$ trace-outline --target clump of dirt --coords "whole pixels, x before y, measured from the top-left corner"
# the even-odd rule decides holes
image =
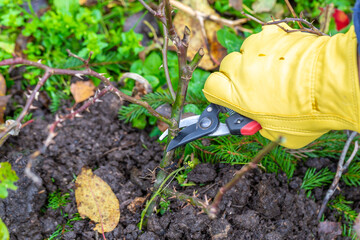
[[[86,219],[71,222],[72,227],[66,225],[67,221],[77,213],[74,191],[74,180],[84,166],[93,169],[96,174],[109,184],[119,200],[121,215],[119,224],[114,231],[105,234],[107,239],[266,239],[270,240],[281,239],[319,239],[316,217],[319,205],[305,196],[304,191],[300,190],[301,178],[295,177],[290,181],[283,175],[268,174],[257,170],[250,173],[225,195],[220,205],[220,214],[217,219],[211,220],[197,208],[170,197],[170,208],[163,214],[154,214],[148,220],[143,232],[139,231],[137,226],[143,206],[133,208],[128,207],[135,199],[149,196],[155,171],[162,157],[163,147],[153,138],[149,138],[146,130],[137,130],[117,120],[117,113],[120,103],[115,95],[106,95],[103,103],[98,103],[90,108],[90,113],[84,113],[83,117],[67,122],[60,128],[54,144],[49,147],[46,153],[37,159],[31,170],[43,180],[42,186],[38,186],[25,176],[24,171],[30,154],[41,146],[47,135],[47,126],[54,121],[54,115],[44,114],[33,123],[22,130],[19,136],[10,138],[0,150],[0,161],[9,161],[20,178],[17,191],[11,191],[8,198],[0,201],[0,216],[8,227],[13,240],[36,239],[46,239],[61,226],[60,239],[97,239],[102,237],[92,230],[95,225]],[[197,186],[182,188],[175,182],[171,183],[177,190],[191,195],[196,194],[203,199],[205,195],[210,199],[214,198],[219,188],[231,179],[240,166],[232,166],[224,164],[201,164],[189,174],[189,179],[195,182]],[[69,195],[70,203],[60,209],[55,210],[46,207],[48,194],[58,190]]]

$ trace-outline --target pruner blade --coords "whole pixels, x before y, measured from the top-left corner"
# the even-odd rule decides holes
[[[202,113],[200,116],[195,116],[184,119],[180,121],[180,128],[185,127],[178,134],[169,144],[166,151],[170,151],[180,146],[184,145],[188,143],[204,136],[220,136],[232,134],[233,135],[252,135],[262,129],[261,125],[257,122],[253,120],[239,114],[240,113],[233,112],[233,114],[226,119],[226,124],[220,123],[219,119],[219,115],[220,111],[225,108],[215,104],[210,104]],[[160,141],[167,136],[168,133],[167,130],[160,136]]]
[[[176,137],[170,142],[167,148],[167,151],[170,151],[180,146],[184,145],[201,137],[209,135],[217,130],[220,124],[218,116],[220,112],[219,106],[215,104],[210,104],[203,112],[200,116],[197,122],[187,127],[180,131]]]

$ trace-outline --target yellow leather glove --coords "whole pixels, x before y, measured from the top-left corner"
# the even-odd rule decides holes
[[[287,33],[275,25],[263,26],[262,32],[253,35],[245,40],[239,52],[231,53],[223,59],[219,71],[210,75],[205,84],[203,91],[207,99],[211,102],[231,109],[260,123],[263,129],[259,131],[261,135],[271,140],[275,140],[279,136],[284,136],[286,140],[283,146],[290,148],[299,148],[308,144],[330,130],[341,130],[346,129],[360,132],[359,114],[360,96],[357,63],[357,41],[353,25],[346,34],[337,34],[331,37],[298,32],[292,33]],[[286,24],[281,25],[288,29],[292,29]]]

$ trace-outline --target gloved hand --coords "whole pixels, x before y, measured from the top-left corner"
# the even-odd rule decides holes
[[[284,136],[286,140],[283,146],[290,148],[299,148],[308,144],[330,130],[341,130],[346,129],[360,132],[359,112],[360,100],[359,83],[357,63],[357,41],[353,25],[346,34],[337,34],[331,37],[299,32],[287,33],[275,25],[268,25],[263,27],[262,32],[253,35],[245,40],[239,52],[231,53],[223,59],[219,71],[210,75],[205,84],[203,91],[207,99],[211,102],[231,109],[260,123],[263,128],[260,132],[263,136],[273,141],[279,136]],[[282,24],[283,28],[292,29],[286,24]]]

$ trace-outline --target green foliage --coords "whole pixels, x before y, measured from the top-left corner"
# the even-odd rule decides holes
[[[169,198],[165,195],[161,195],[161,198],[159,204],[160,209],[158,210],[161,215],[163,215],[169,210],[170,202],[168,199]]]
[[[332,131],[326,134],[325,134],[318,139],[312,143],[299,150],[299,156],[306,157],[315,158],[326,157],[335,159],[339,158],[347,138],[346,132],[342,131]],[[297,150],[291,152],[293,155],[297,155]],[[360,159],[360,156],[358,156],[354,159]],[[350,150],[349,152],[351,152],[351,148]]]
[[[10,237],[9,234],[8,230],[6,226],[1,219],[0,217],[0,240],[9,240]]]
[[[185,147],[185,154],[194,153],[196,157],[204,161],[213,163],[220,162],[234,164],[245,164],[251,161],[253,157],[270,141],[265,139],[258,133],[252,136],[237,136],[235,135],[212,138],[205,138],[209,140],[204,141],[204,139],[197,140],[192,142]],[[289,179],[291,178],[296,168],[297,162],[295,158],[282,147],[277,147],[270,152],[267,156],[265,156],[261,163],[264,168],[269,172],[278,173],[281,171],[285,173]]]
[[[317,172],[315,168],[309,168],[305,174],[301,188],[307,190],[311,190],[317,187],[320,187],[325,185],[331,183],[335,174],[328,169],[329,168],[324,168]]]
[[[109,8],[109,1],[100,1],[93,7],[80,6],[78,0],[55,0],[49,2],[50,8],[40,16],[32,12],[31,1],[14,0],[16,1],[2,0],[0,4],[0,60],[12,57],[16,40],[20,34],[29,38],[21,40],[26,41],[26,47],[23,51],[29,60],[43,60],[43,63],[52,67],[65,68],[79,68],[82,64],[79,60],[68,58],[66,48],[86,59],[90,51],[94,52],[92,59],[93,69],[99,72],[106,73],[116,79],[122,69],[129,70],[130,61],[138,59],[138,53],[144,49],[141,44],[142,35],[134,33],[132,29],[124,33],[123,26],[126,16],[142,9],[141,4],[137,2],[127,3],[123,6],[114,4]],[[70,92],[69,87],[70,81],[68,76],[52,76],[45,84],[42,90],[45,90],[52,100],[50,107],[52,112],[58,111],[60,100],[69,98]],[[28,81],[23,84],[24,88],[30,85],[35,85],[43,72],[32,67],[27,67],[27,71],[24,76]],[[31,12],[27,12],[23,6],[28,3]]]
[[[347,171],[342,175],[341,180],[345,182],[345,184],[349,185],[350,186],[356,186],[354,187],[360,186],[360,162],[352,162],[349,167]]]
[[[56,228],[56,230],[45,240],[58,240],[62,239],[62,235],[67,232],[73,231],[73,223],[71,222],[78,221],[82,220],[82,219],[79,214],[80,213],[75,213],[72,218],[67,219],[67,220],[65,224],[59,224]]]
[[[17,176],[15,171],[11,169],[11,164],[7,162],[3,162],[1,163],[0,164],[0,198],[6,198],[8,195],[8,189],[15,190],[18,188],[13,184],[19,179]]]
[[[356,218],[358,214],[356,211],[351,208],[351,206],[353,203],[353,201],[350,201],[346,200],[344,196],[340,194],[335,199],[330,201],[328,205],[330,209],[334,209],[339,213],[344,216],[345,220],[351,222],[353,222]]]
[[[6,198],[8,195],[8,189],[14,190],[18,189],[16,188],[18,187],[13,184],[19,179],[17,176],[15,171],[11,169],[11,164],[7,162],[1,162],[0,165],[0,198]],[[0,240],[8,240],[9,238],[9,234],[8,230],[6,226],[0,218]]]
[[[353,225],[351,224],[343,224],[342,227],[343,231],[342,229],[342,236],[347,237],[348,237],[352,240],[357,240],[358,238],[356,233],[353,228]]]
[[[346,200],[344,196],[340,194],[336,198],[332,200],[328,203],[328,207],[333,210],[337,211],[339,215],[338,217],[338,221],[341,221],[343,217],[345,221],[342,226],[343,231],[342,232],[342,236],[346,236],[351,238],[352,239],[357,239],[356,236],[355,232],[353,230],[353,224],[358,214],[355,210],[352,209],[353,201],[350,201]]]
[[[122,106],[120,110],[119,111],[119,118],[120,120],[124,120],[126,122],[133,122],[137,120],[147,123],[145,118],[146,116],[150,117],[151,116],[146,109],[141,106],[134,104],[130,104],[127,106]],[[172,103],[172,99],[169,93],[163,92],[164,93],[156,92],[155,93],[151,93],[147,94],[143,97],[143,100],[149,103],[151,107],[155,109],[163,104],[168,103]],[[137,125],[135,124],[135,126],[139,126]]]
[[[240,37],[230,28],[226,27],[227,28],[223,28],[218,31],[217,32],[217,38],[221,45],[226,48],[228,53],[235,52],[236,50],[236,52],[240,51],[241,46],[244,40],[244,39]]]
[[[297,13],[304,12],[304,13],[312,18],[318,17],[321,13],[320,7],[324,8],[327,4],[333,3],[335,8],[337,8],[347,13],[351,12],[352,5],[353,7],[355,3],[355,0],[325,0],[309,1],[295,0],[296,4],[295,10]]]
[[[138,53],[142,51],[144,48],[138,43],[142,40],[143,36],[140,34],[135,33],[132,29],[127,32],[124,32],[120,33],[120,41],[122,44],[118,49],[119,54],[124,58],[126,59],[130,59],[136,57]]]
[[[186,168],[176,176],[176,180],[178,181],[179,185],[183,187],[188,186],[192,186],[197,185],[193,182],[188,182],[187,177],[188,177],[188,173],[192,171],[200,162],[200,160],[192,155],[187,155],[184,160],[184,164],[182,165],[186,166]]]
[[[47,208],[50,208],[54,210],[58,209],[61,207],[67,206],[65,205],[70,202],[72,202],[68,199],[69,197],[69,193],[62,194],[60,190],[58,190],[54,192],[49,194],[48,199],[48,203]]]

